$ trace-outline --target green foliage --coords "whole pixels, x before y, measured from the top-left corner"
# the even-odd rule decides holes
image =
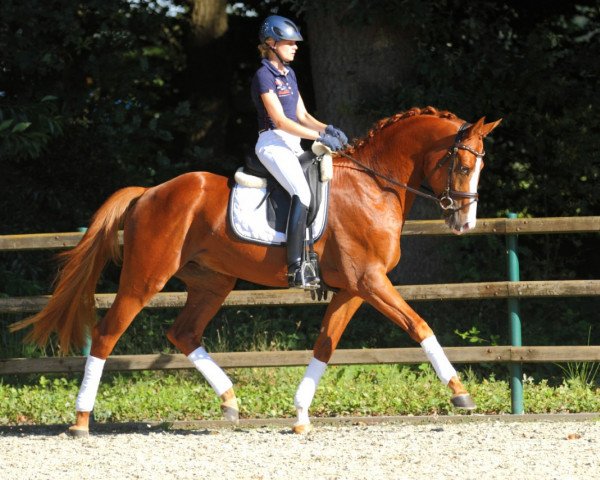
[[[559,368],[560,368],[568,381],[574,383],[582,385],[594,385],[600,371],[600,363],[596,362],[574,362],[572,363],[568,363],[564,366],[559,364]],[[587,346],[590,346],[591,333],[592,329],[590,325],[588,332]]]
[[[20,2],[8,0],[0,6],[0,44],[3,54],[0,76],[0,132],[2,169],[10,174],[2,176],[3,188],[18,193],[0,198],[3,211],[19,211],[22,215],[3,221],[3,230],[23,232],[23,225],[33,230],[48,229],[50,225],[59,230],[87,224],[89,213],[97,208],[99,201],[119,187],[131,184],[154,184],[169,178],[183,168],[179,161],[187,142],[177,141],[188,136],[196,117],[187,99],[180,97],[179,78],[185,68],[185,55],[182,49],[184,31],[182,22],[166,14],[166,9],[153,1],[98,0],[82,3],[59,0],[53,2],[35,1]],[[43,219],[36,216],[42,210],[45,214]]]
[[[62,120],[58,113],[57,96],[46,95],[41,100],[30,105],[21,105],[17,107],[4,106],[0,111],[0,156],[15,157],[23,157],[27,159],[34,159],[40,156],[51,140],[63,134]]]
[[[311,411],[313,416],[412,415],[453,414],[448,389],[442,386],[430,366],[408,367],[392,365],[375,366],[341,366],[328,368],[320,384]],[[143,372],[128,374],[106,374],[101,384],[94,413],[97,420],[104,422],[193,420],[221,418],[218,397],[196,371],[176,372]],[[79,379],[41,375],[36,383],[0,381],[0,424],[35,424],[68,423],[73,422]],[[234,382],[243,418],[290,417],[294,415],[293,396],[304,372],[304,367],[286,368],[236,369],[229,372]],[[545,380],[538,383],[528,377],[524,386],[526,413],[587,412],[600,410],[600,392],[597,386],[571,381],[552,387]],[[510,413],[510,394],[507,382],[498,380],[493,375],[481,380],[468,370],[463,373],[465,384],[478,403],[480,413]]]
[[[472,326],[470,329],[463,332],[458,331],[460,330],[455,330],[454,333],[467,342],[473,344],[481,344],[498,345],[498,341],[499,335],[490,335],[489,339],[484,338],[480,336],[481,332],[476,326]]]

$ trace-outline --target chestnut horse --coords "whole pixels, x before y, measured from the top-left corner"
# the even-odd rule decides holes
[[[134,318],[173,275],[187,284],[187,302],[167,334],[169,340],[191,360],[221,398],[224,417],[236,422],[239,409],[231,381],[201,346],[203,332],[239,279],[273,287],[287,287],[285,249],[238,240],[229,227],[226,215],[231,184],[228,178],[205,172],[187,173],[152,188],[130,187],[117,191],[97,211],[86,234],[75,248],[65,253],[66,260],[50,302],[43,311],[12,326],[14,330],[34,324],[28,339],[44,345],[52,332],[57,332],[62,353],[82,344],[87,328],[92,330],[92,344],[76,405],[76,422],[68,432],[79,437],[89,433],[89,422],[105,360]],[[308,410],[320,379],[351,317],[365,301],[406,331],[413,340],[421,344],[441,381],[452,390],[451,402],[458,408],[476,408],[427,323],[403,300],[386,275],[399,262],[401,229],[417,193],[439,202],[450,230],[458,234],[475,226],[478,177],[483,166],[483,139],[501,122],[467,124],[453,114],[429,108],[415,108],[379,121],[366,137],[335,156],[327,227],[314,248],[321,259],[321,279],[336,291],[327,308],[314,349],[314,355],[299,386],[294,401],[298,417],[293,430],[299,434],[310,429]],[[99,275],[109,259],[120,260],[118,229],[125,230],[120,283],[114,303],[101,320],[95,325],[94,292]],[[417,191],[422,182],[428,182],[436,197]]]

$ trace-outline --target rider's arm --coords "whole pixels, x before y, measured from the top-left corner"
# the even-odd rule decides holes
[[[299,96],[296,113],[298,120],[300,124],[306,127],[317,131],[318,132],[322,132],[326,129],[327,125],[319,121],[309,114],[305,107],[303,100],[301,96]]]
[[[260,95],[268,115],[274,123],[275,127],[293,135],[310,140],[315,140],[320,136],[320,132],[324,130],[326,126],[319,122],[314,123],[302,124],[296,122],[286,117],[279,99],[275,93],[271,90]],[[304,106],[299,98],[299,106],[301,102],[304,109]],[[321,124],[323,128],[318,128]]]

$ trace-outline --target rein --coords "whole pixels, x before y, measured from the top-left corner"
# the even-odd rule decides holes
[[[465,122],[460,127],[455,137],[453,145],[448,150],[446,154],[437,164],[433,171],[429,174],[425,180],[428,180],[435,171],[440,168],[447,162],[449,162],[447,181],[446,187],[440,196],[436,196],[429,194],[398,181],[380,173],[351,156],[343,152],[335,152],[350,160],[357,165],[365,172],[383,179],[392,184],[438,204],[442,210],[454,212],[459,211],[477,201],[479,196],[477,192],[465,192],[453,190],[451,186],[457,156],[459,150],[465,150],[471,153],[477,157],[483,157],[485,152],[480,152],[468,146],[461,143],[464,133],[472,124]],[[455,207],[456,202],[454,197],[474,199],[467,204],[460,207]]]

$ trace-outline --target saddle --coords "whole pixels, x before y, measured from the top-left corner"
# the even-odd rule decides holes
[[[285,232],[287,224],[287,219],[290,207],[290,195],[268,171],[255,155],[248,155],[245,159],[245,165],[235,173],[235,183],[248,187],[265,188],[266,192],[264,199],[267,204],[267,221],[270,227],[279,232]],[[328,192],[320,187],[332,177],[326,173],[326,167],[322,166],[323,159],[312,151],[305,151],[298,158],[311,192],[311,200],[307,220],[307,227],[311,226],[315,220],[324,196]]]
[[[291,199],[289,194],[272,176],[255,156],[247,156],[244,167],[239,168],[234,177],[235,184],[231,190],[228,212],[228,222],[234,234],[240,239],[254,243],[279,246],[286,245],[286,231]],[[327,222],[327,211],[329,195],[329,181],[333,176],[333,167],[330,149],[315,141],[311,151],[304,152],[299,159],[311,192],[311,200],[307,220],[307,234],[305,242],[305,268],[311,267],[318,274],[319,270],[318,257],[313,247],[314,242],[322,236]],[[318,299],[327,298],[328,286],[321,282],[317,290],[311,290],[311,298]]]

